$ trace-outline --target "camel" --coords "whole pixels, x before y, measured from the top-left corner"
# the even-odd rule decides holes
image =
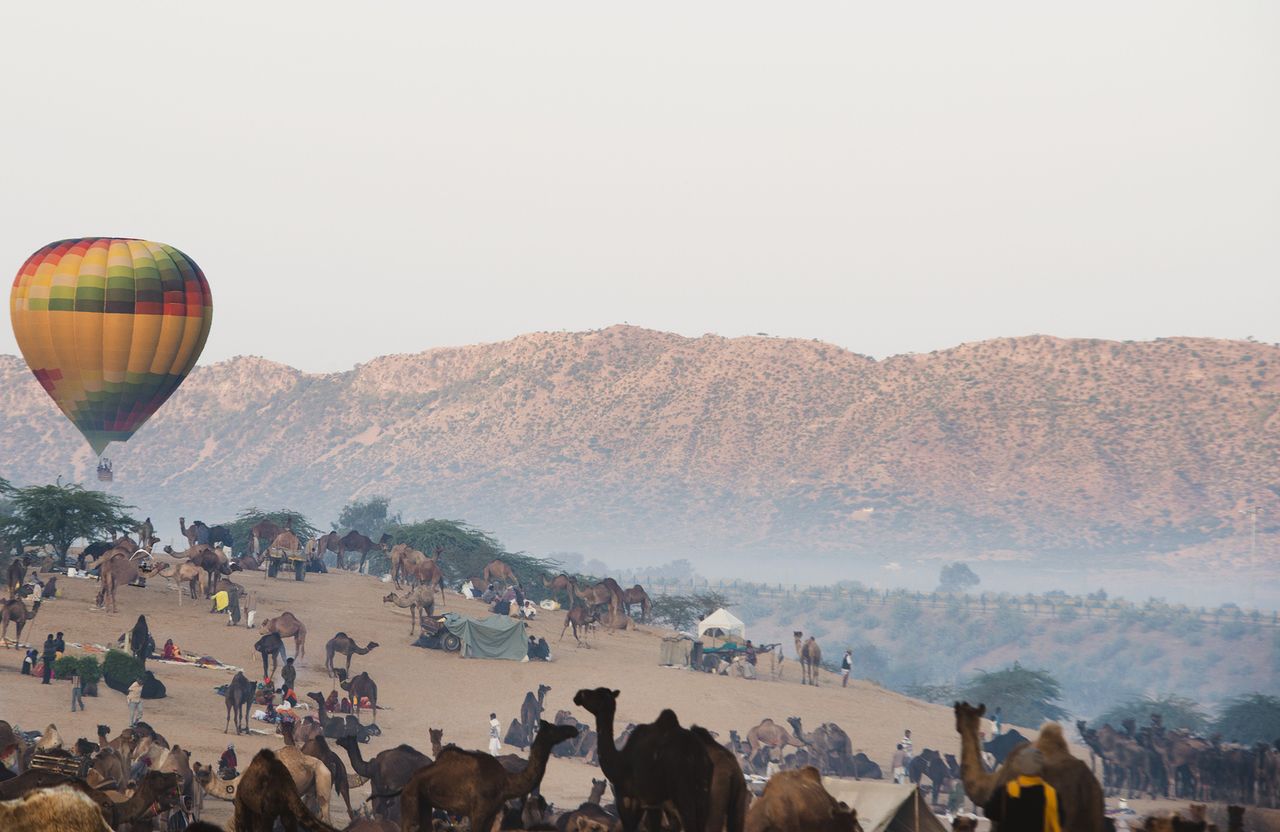
[[[227,712],[227,719],[224,725],[224,734],[226,734],[234,713],[237,736],[249,730],[248,722],[256,691],[256,685],[241,672],[237,672],[228,686],[224,699]],[[266,656],[264,652],[263,657],[265,666]],[[242,710],[243,712],[243,730],[242,727]]]
[[[181,535],[187,540],[190,549],[200,544],[208,544],[210,541],[210,532],[209,528],[203,521],[197,520],[190,526],[186,524],[184,516],[179,518]]]
[[[292,612],[286,611],[279,616],[267,619],[262,623],[260,633],[275,633],[284,638],[293,637],[295,642],[295,660],[300,662],[304,655],[305,651],[306,627]]]
[[[776,723],[771,719],[767,718],[747,732],[746,740],[752,759],[756,756],[764,746],[777,751],[780,755],[789,746],[804,748],[806,744],[792,735],[786,728]]]
[[[69,784],[28,791],[15,800],[0,802],[0,827],[10,832],[42,832],[53,829],[69,832],[112,832],[98,804],[80,790]]]
[[[368,698],[373,714],[373,721],[377,719],[377,685],[365,671],[347,681],[339,683],[342,688],[348,692],[353,705],[354,715],[359,718],[361,707],[360,703],[364,698]]]
[[[818,686],[819,673],[821,666],[821,651],[814,637],[810,636],[807,641],[801,641],[803,635],[802,631],[794,631],[796,653],[801,665],[802,673],[802,684]]]
[[[760,798],[752,804],[746,820],[746,832],[861,832],[855,810],[831,796],[823,786],[820,772],[812,766],[796,770],[778,772],[770,778]]]
[[[727,828],[728,832],[743,832],[749,796],[741,766],[736,756],[721,744],[705,729],[693,724],[689,729],[701,742],[712,764],[707,825],[707,830],[722,830]]]
[[[396,799],[417,771],[433,763],[430,758],[408,745],[403,744],[381,752],[367,762],[362,758],[359,741],[353,736],[337,738],[336,744],[346,750],[354,772],[370,782],[372,807],[375,815],[392,820],[398,819],[400,802]]]
[[[159,577],[163,577],[179,585],[188,583],[190,598],[208,597],[206,578],[208,573],[196,564],[189,561],[184,561],[179,563],[169,562],[164,562],[160,564],[154,574]],[[201,593],[197,597],[197,590]]]
[[[310,553],[317,558],[322,558],[326,552],[333,552],[335,555],[335,565],[344,569],[345,567],[342,562],[342,558],[339,554],[339,547],[340,537],[335,530],[328,533],[317,537],[314,542],[314,552]]]
[[[140,574],[138,562],[120,548],[116,548],[105,554],[99,566],[99,572],[101,587],[96,600],[96,607],[104,608],[108,597],[110,600],[111,613],[117,613],[117,591],[120,586],[126,586],[138,580]]]
[[[623,604],[623,594],[621,588],[613,578],[605,578],[600,583],[586,587],[575,584],[572,587],[575,599],[581,599],[589,609],[609,604],[611,614],[621,612]]]
[[[298,793],[305,800],[312,797],[318,807],[318,814],[323,821],[328,822],[330,797],[333,786],[332,774],[325,761],[307,754],[296,745],[293,733],[293,725],[285,723],[280,726],[285,745],[274,752],[291,774]]]
[[[551,591],[551,595],[554,599],[557,592],[562,591],[566,593],[567,600],[565,606],[570,608],[573,604],[573,600],[577,585],[576,579],[566,573],[561,573],[550,579],[544,576],[542,577],[543,586]]]
[[[207,576],[204,589],[206,597],[218,590],[218,582],[221,575],[230,571],[227,558],[211,546],[205,544],[201,544],[175,556],[184,557],[191,563],[204,570]]]
[[[1063,832],[1103,832],[1104,804],[1101,786],[1085,763],[1071,755],[1060,726],[1055,723],[1045,723],[1034,743],[1044,756],[1043,779],[1057,790]],[[1006,784],[1011,775],[1007,760],[995,772],[987,773],[982,763],[979,741],[980,723],[986,711],[984,704],[974,707],[965,702],[957,702],[954,707],[956,718],[956,727],[961,739],[961,776],[966,795],[977,805],[984,805]]]
[[[616,747],[614,740],[614,721],[618,691],[605,688],[579,690],[572,701],[595,716],[599,762],[603,772],[614,788],[619,815],[625,832],[635,832],[646,809],[660,812],[668,803],[672,804],[684,830],[701,830],[707,828],[713,764],[700,738],[681,726],[674,712],[664,709],[655,722],[637,726],[621,750]]]
[[[1186,766],[1192,777],[1192,796],[1200,797],[1200,780],[1198,759],[1212,748],[1209,743],[1181,732],[1167,732],[1163,724],[1163,718],[1158,714],[1152,714],[1152,726],[1149,734],[1151,747],[1161,759],[1168,781],[1168,795],[1172,796],[1176,795],[1177,772],[1180,767]]]
[[[347,568],[345,562],[345,555],[348,551],[360,553],[361,557],[356,571],[363,573],[368,555],[375,548],[383,551],[387,551],[392,537],[385,533],[381,536],[380,540],[376,543],[368,537],[353,529],[339,540],[336,551],[337,565],[342,568]]]
[[[647,593],[641,585],[637,584],[632,587],[623,591],[623,604],[622,609],[629,614],[633,606],[637,605],[641,607],[640,621],[645,621],[649,619],[653,603]]]
[[[428,731],[433,755],[438,757],[442,751],[443,729],[429,728]]]
[[[1110,775],[1110,785],[1117,791],[1127,786],[1130,798],[1134,797],[1135,788],[1141,788],[1144,780],[1149,779],[1151,766],[1147,748],[1106,724],[1100,729],[1090,729],[1084,721],[1077,721],[1077,729],[1087,746],[1104,761],[1104,773]]]
[[[407,592],[402,596],[397,596],[393,591],[383,598],[384,603],[393,603],[399,608],[410,608],[411,625],[410,636],[415,632],[415,626],[425,627],[426,620],[434,615],[434,591],[431,587],[418,586]]]
[[[540,720],[544,709],[545,695],[552,690],[550,686],[540,683],[536,695],[532,692],[528,692],[521,706],[520,722],[526,736],[530,736]]]
[[[424,553],[404,543],[394,545],[390,551],[391,573],[396,590],[401,588],[400,579],[407,576],[408,567],[421,564],[430,560]]]
[[[38,613],[42,600],[33,601],[32,607],[28,610],[25,602],[17,599],[0,602],[0,642],[7,641],[7,633],[10,623],[14,624],[16,631],[12,644],[16,649],[21,641],[22,633],[27,623],[33,620]]]
[[[263,679],[274,678],[278,663],[282,663],[285,655],[285,647],[279,633],[268,633],[257,640],[252,648],[261,654],[263,666]],[[271,669],[268,673],[268,655],[270,657]]]
[[[487,584],[502,581],[509,585],[517,585],[519,582],[513,571],[509,565],[498,558],[485,565],[482,574],[483,583]]]
[[[157,811],[166,811],[180,803],[180,779],[178,774],[149,770],[139,781],[133,792],[126,797],[118,792],[111,793],[91,787],[81,780],[45,770],[34,769],[4,783],[7,793],[16,796],[33,788],[63,785],[74,789],[92,802],[99,815],[113,829],[137,822]],[[0,829],[8,830],[14,828],[0,821]],[[36,827],[64,829],[57,825],[50,827]]]
[[[255,757],[238,781],[235,791],[233,817],[230,828],[236,832],[271,832],[278,818],[287,829],[295,829],[299,825],[310,832],[337,832],[324,819],[324,814],[319,819],[306,807],[294,786],[290,770],[282,760],[270,750],[264,748]]]
[[[17,598],[20,590],[25,580],[27,567],[21,556],[16,556],[9,565],[7,572],[7,583],[8,593],[11,599]]]
[[[271,520],[262,520],[251,528],[250,532],[251,538],[251,545],[250,554],[257,556],[262,554],[263,544],[273,541],[285,530]]]
[[[577,736],[577,729],[571,726],[558,726],[544,721],[539,724],[527,766],[519,774],[511,774],[491,755],[450,746],[444,749],[434,763],[417,772],[405,787],[401,799],[401,832],[425,832],[432,829],[432,812],[437,807],[457,815],[466,815],[473,830],[490,830],[506,801],[524,798],[541,784],[552,748],[558,743]]]
[[[837,776],[850,775],[853,753],[852,743],[847,733],[834,723],[824,723],[808,737],[804,735],[800,717],[787,717],[796,738],[809,745],[820,761],[819,770],[825,773]]]
[[[333,661],[335,654],[340,653],[346,656],[345,672],[349,673],[352,655],[366,655],[380,645],[376,641],[370,641],[363,649],[344,632],[339,632],[326,643],[326,669],[331,677],[335,675]]]
[[[573,606],[566,614],[565,621],[559,641],[562,641],[566,631],[571,628],[576,641],[581,644],[582,640],[579,634],[580,628],[585,636],[589,627],[599,622],[599,615],[592,608],[579,604]]]

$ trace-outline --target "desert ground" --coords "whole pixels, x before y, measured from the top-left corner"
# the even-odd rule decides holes
[[[782,681],[749,680],[664,668],[657,664],[662,629],[642,626],[639,630],[594,636],[587,647],[575,647],[572,634],[559,641],[564,613],[544,612],[530,626],[531,634],[546,637],[554,649],[551,663],[480,660],[410,646],[408,612],[380,601],[391,587],[377,578],[349,573],[309,574],[303,583],[288,577],[269,579],[262,571],[239,574],[236,579],[252,593],[259,621],[287,610],[302,618],[308,629],[305,656],[298,669],[297,691],[329,691],[333,685],[324,668],[324,642],[342,630],[362,644],[373,639],[380,647],[353,660],[351,672],[368,671],[378,685],[382,735],[364,747],[365,757],[403,742],[430,754],[428,728],[444,728],[444,741],[482,750],[487,744],[488,713],[496,712],[504,728],[516,716],[526,692],[548,683],[547,718],[564,708],[588,724],[593,718],[571,703],[576,689],[603,685],[621,690],[617,724],[651,721],[662,708],[674,708],[683,722],[703,725],[727,740],[730,728],[745,732],[764,718],[802,717],[807,731],[831,720],[847,730],[856,745],[886,769],[901,731],[911,728],[917,747],[959,752],[951,709],[914,700],[859,680],[842,689],[838,676],[824,672],[819,688],[802,686],[790,644]],[[261,662],[252,649],[258,631],[226,626],[225,614],[209,614],[209,602],[183,598],[162,579],[150,579],[148,587],[121,590],[117,615],[94,609],[97,581],[59,577],[59,597],[42,605],[23,638],[38,647],[47,633],[63,630],[68,643],[111,644],[144,613],[158,646],[171,637],[184,653],[208,655],[257,676]],[[227,671],[151,662],[147,665],[167,687],[168,698],[146,702],[144,718],[171,742],[193,750],[192,760],[212,765],[230,740],[235,742],[242,768],[259,748],[280,746],[279,736],[223,734],[226,708],[213,689],[231,678]],[[55,723],[66,740],[94,736],[97,723],[109,724],[114,734],[128,722],[124,696],[101,684],[98,698],[86,698],[87,711],[71,714],[69,683],[55,681],[50,689],[20,674],[22,650],[0,649],[0,716],[30,731]],[[552,758],[543,786],[545,796],[559,806],[575,806],[586,798],[599,769],[579,761]],[[449,592],[444,608],[480,618],[487,614],[484,606]],[[206,798],[205,817],[215,823],[229,820],[231,804]],[[330,801],[335,826],[346,823],[345,807],[335,794]],[[353,804],[366,798],[367,784],[352,793]],[[823,649],[838,654],[844,645],[828,644]]]

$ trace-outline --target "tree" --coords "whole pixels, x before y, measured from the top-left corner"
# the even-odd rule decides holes
[[[318,529],[301,513],[284,507],[273,511],[264,511],[254,506],[241,511],[235,520],[223,524],[231,531],[233,542],[233,549],[238,552],[248,552],[251,544],[251,528],[267,519],[283,528],[287,521],[291,523],[294,534],[303,542],[318,535]],[[264,545],[269,544],[267,540]]]
[[[65,560],[67,550],[77,539],[91,540],[102,537],[112,537],[118,532],[136,527],[138,522],[125,511],[132,508],[113,495],[86,489],[77,484],[60,485],[55,484],[18,489],[11,492],[11,515],[4,519],[0,531],[0,536],[33,545],[50,545],[61,560]]]
[[[1226,702],[1213,729],[1227,740],[1251,745],[1257,743],[1273,743],[1280,738],[1280,697],[1255,693],[1234,698]]]
[[[1095,720],[1119,728],[1126,719],[1132,719],[1139,726],[1147,724],[1152,714],[1159,714],[1162,718],[1165,726],[1172,729],[1185,729],[1198,734],[1204,732],[1208,725],[1209,719],[1199,704],[1190,699],[1171,694],[1157,697],[1143,696],[1134,697],[1111,708]]]
[[[388,531],[394,544],[404,543],[432,557],[438,546],[441,552],[440,565],[446,580],[459,583],[467,578],[480,578],[485,565],[496,559],[500,559],[510,566],[527,594],[536,600],[546,596],[541,578],[550,576],[559,566],[555,562],[534,557],[524,553],[506,551],[500,542],[488,533],[470,526],[462,521],[432,519],[389,527]],[[371,571],[387,571],[387,556],[380,552],[373,560]]]
[[[674,629],[682,631],[692,631],[697,624],[717,609],[733,606],[724,596],[716,592],[705,592],[688,595],[660,595],[652,599],[652,615],[654,620],[663,622]]]
[[[939,591],[952,592],[963,592],[971,587],[975,587],[981,582],[979,577],[965,562],[954,562],[946,565],[941,569],[939,581]]]
[[[1057,704],[1061,699],[1060,684],[1047,671],[1025,668],[1015,661],[1013,665],[1003,670],[991,672],[980,670],[964,687],[961,694],[964,699],[972,703],[985,703],[989,712],[1000,706],[1005,722],[1028,727],[1037,727],[1045,721],[1060,721],[1069,714]]]
[[[399,513],[393,515],[389,513],[389,499],[382,496],[374,496],[365,501],[348,503],[341,511],[338,521],[332,525],[335,531],[356,530],[375,541],[379,540],[382,534],[386,532],[390,526],[401,525],[401,519]]]

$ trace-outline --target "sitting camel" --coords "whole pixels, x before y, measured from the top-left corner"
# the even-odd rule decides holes
[[[262,623],[260,633],[274,633],[283,638],[293,637],[295,642],[295,661],[300,662],[305,654],[306,627],[292,612],[286,611],[279,616],[267,619]]]
[[[419,586],[407,592],[402,596],[397,596],[393,591],[383,598],[384,603],[394,603],[397,608],[410,608],[411,625],[410,636],[414,635],[415,625],[419,624],[425,630],[427,619],[433,616],[434,610],[434,591],[431,587]]]
[[[861,832],[856,811],[831,796],[823,786],[820,772],[812,766],[797,770],[779,772],[770,778],[761,797],[752,804],[746,820],[746,832]]]
[[[48,830],[64,830],[68,832],[112,832],[111,827],[105,821],[100,807],[87,795],[71,785],[59,785],[47,788],[39,788],[26,792],[15,800],[0,802],[0,827],[10,832],[44,832]]]
[[[1057,790],[1062,832],[1102,832],[1104,825],[1104,801],[1101,787],[1087,764],[1071,755],[1060,725],[1046,722],[1033,744],[1044,757],[1043,779]],[[961,775],[966,795],[977,805],[985,805],[1008,781],[1012,775],[1008,759],[994,772],[988,773],[983,765],[979,743],[980,722],[986,711],[984,704],[974,707],[965,702],[957,702],[954,707],[956,718],[956,727],[961,739]]]
[[[464,750],[453,746],[445,747],[434,763],[418,771],[405,787],[401,799],[401,829],[405,832],[427,832],[432,829],[432,812],[437,808],[468,817],[472,830],[490,830],[506,801],[524,798],[541,784],[552,748],[558,743],[576,736],[578,731],[570,726],[558,726],[542,721],[532,747],[528,765],[518,774],[510,774],[494,756],[482,752]]]
[[[330,676],[334,676],[334,669],[333,660],[336,653],[344,654],[346,658],[345,671],[349,673],[352,655],[366,655],[380,645],[372,640],[366,646],[362,648],[344,632],[339,632],[326,643],[326,668]]]
[[[635,831],[645,810],[659,812],[671,804],[685,830],[706,830],[714,767],[702,740],[692,732],[681,727],[675,713],[665,709],[654,723],[637,726],[623,748],[618,750],[614,742],[614,721],[618,691],[598,688],[579,690],[572,701],[595,716],[599,759],[602,771],[614,787],[619,814],[625,829]]]
[[[295,829],[300,825],[311,832],[337,832],[327,822],[327,794],[323,803],[324,811],[320,818],[316,818],[303,802],[294,786],[291,771],[283,761],[269,749],[262,749],[241,776],[234,794],[234,811],[230,828],[239,832],[270,832],[278,819],[288,829]]]

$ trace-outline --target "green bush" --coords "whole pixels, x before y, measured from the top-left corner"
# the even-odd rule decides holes
[[[102,673],[108,686],[124,693],[133,682],[142,679],[144,672],[143,665],[138,659],[131,655],[118,650],[109,650],[102,666]]]
[[[91,655],[76,656],[64,655],[54,663],[54,677],[60,679],[70,679],[78,669],[83,684],[87,685],[98,682],[101,677],[101,667],[97,658]]]
[[[53,668],[53,674],[56,679],[70,679],[78,669],[79,663],[77,657],[68,655],[64,655],[55,661]]]

